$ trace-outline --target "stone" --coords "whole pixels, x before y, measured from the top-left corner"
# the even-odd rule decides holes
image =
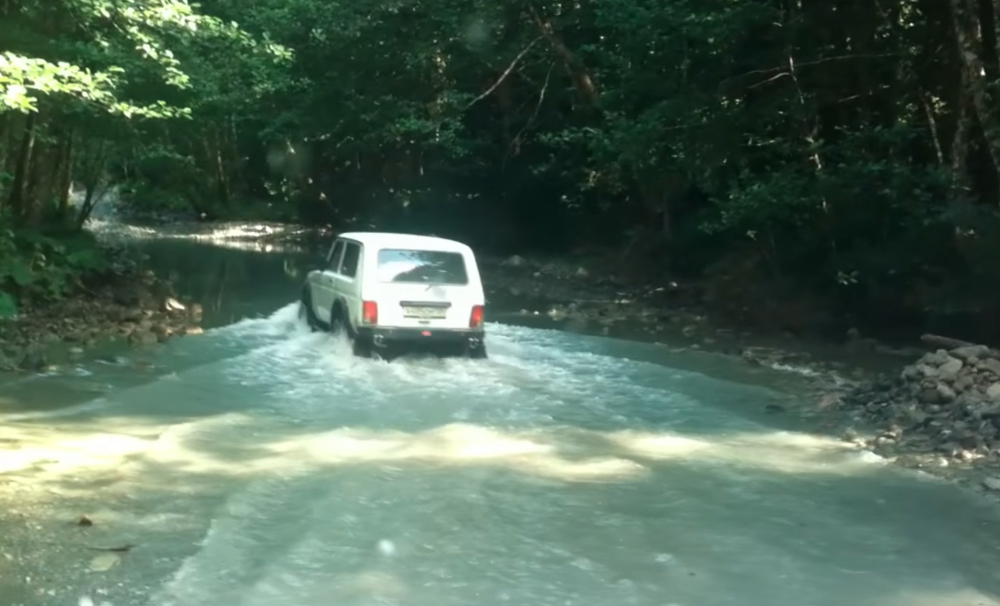
[[[186,310],[186,306],[172,297],[167,297],[164,301],[162,307],[162,311],[170,313],[173,312],[180,312]]]
[[[42,370],[48,366],[48,360],[44,352],[39,348],[29,348],[23,352],[20,359],[19,366],[22,370],[37,371]]]
[[[986,390],[986,394],[990,399],[995,400],[1000,400],[1000,382],[995,382],[989,386]]]
[[[980,367],[992,374],[995,378],[1000,378],[1000,360],[993,358],[988,358],[980,361]]]
[[[200,326],[196,326],[192,325],[193,326],[187,326],[182,329],[182,334],[188,336],[192,336],[204,334],[204,330]]]
[[[963,449],[970,450],[975,450],[985,443],[983,439],[979,434],[972,432],[965,432],[958,437],[958,443]]]
[[[950,358],[938,368],[938,377],[942,380],[952,382],[956,380],[964,365],[960,359],[954,358]]]
[[[941,383],[936,386],[936,390],[942,401],[946,402],[950,402],[956,399],[957,395],[955,391],[951,387],[944,383]]]
[[[996,491],[1000,491],[1000,478],[994,477],[989,477],[982,480],[982,485],[986,488],[990,490]]]
[[[944,350],[937,350],[937,351],[926,354],[920,359],[919,363],[927,366],[938,367],[946,363],[953,358]]]
[[[973,345],[956,348],[952,350],[949,354],[966,362],[974,362],[981,358],[984,358],[989,356],[990,351],[988,347],[981,345]]]
[[[943,398],[936,388],[924,388],[918,393],[917,397],[920,402],[926,404],[937,404],[943,401]]]
[[[975,380],[971,377],[967,375],[963,375],[958,378],[954,383],[954,387],[959,393],[968,391],[975,386]]]
[[[916,367],[922,377],[925,377],[931,379],[937,379],[939,375],[938,365],[931,365],[920,363]]]

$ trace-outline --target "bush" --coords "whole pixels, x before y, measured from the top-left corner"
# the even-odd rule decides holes
[[[82,277],[101,271],[107,267],[107,256],[90,234],[79,232],[69,234],[33,229],[11,230],[0,231],[0,317],[11,317],[16,314],[20,305],[28,301],[53,301],[64,297],[79,285]]]

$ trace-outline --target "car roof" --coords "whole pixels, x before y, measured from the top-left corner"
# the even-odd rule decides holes
[[[397,247],[452,252],[471,252],[471,248],[464,244],[453,240],[431,236],[427,236],[386,232],[347,232],[338,235],[338,238],[349,239],[359,242],[367,247],[378,248],[393,248]]]

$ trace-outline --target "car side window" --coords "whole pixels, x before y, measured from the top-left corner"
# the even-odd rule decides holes
[[[347,244],[339,272],[342,276],[354,278],[357,274],[360,257],[360,245],[352,242]]]
[[[334,245],[328,259],[328,265],[329,269],[336,271],[338,270],[340,261],[344,247],[344,241],[338,240]]]

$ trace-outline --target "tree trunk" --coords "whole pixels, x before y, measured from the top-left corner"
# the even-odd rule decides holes
[[[550,22],[542,18],[534,4],[528,2],[528,10],[534,24],[540,35],[545,38],[556,55],[563,64],[568,75],[584,99],[592,106],[596,106],[599,100],[599,96],[597,88],[590,73],[580,60],[566,45],[562,39],[555,31]]]
[[[70,191],[72,184],[73,147],[74,139],[72,130],[68,130],[64,139],[62,147],[61,164],[61,169],[58,181],[58,204],[61,215],[64,219],[70,217]]]
[[[1000,114],[989,91],[986,73],[985,50],[981,33],[982,22],[972,0],[950,0],[953,21],[963,73],[979,123],[982,129],[998,179],[1000,179]],[[1000,195],[996,200],[1000,203]]]
[[[21,219],[25,209],[25,196],[27,192],[27,182],[34,152],[36,131],[37,113],[31,113],[27,117],[17,157],[15,172],[8,204],[15,217]]]
[[[968,166],[972,128],[974,120],[974,112],[964,83],[966,79],[964,71],[962,77],[963,87],[958,92],[956,104],[958,108],[953,138],[950,150],[951,197],[953,201],[963,198],[969,194],[972,188],[971,183],[971,177]]]

